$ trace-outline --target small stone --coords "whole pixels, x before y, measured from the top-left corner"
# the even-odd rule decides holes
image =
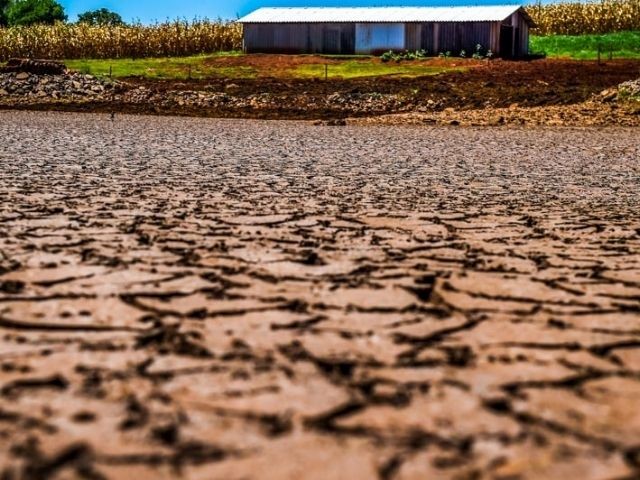
[[[16,80],[23,81],[29,79],[30,77],[29,73],[23,72],[21,72],[16,75]]]

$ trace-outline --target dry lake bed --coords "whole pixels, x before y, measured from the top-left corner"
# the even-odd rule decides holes
[[[634,479],[640,476],[640,143],[637,129],[551,129],[387,127],[322,127],[299,123],[96,115],[0,112],[0,476],[3,480],[80,479],[413,479]]]

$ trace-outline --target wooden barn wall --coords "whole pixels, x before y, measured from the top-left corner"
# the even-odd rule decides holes
[[[244,24],[244,45],[247,53],[330,53],[353,54],[356,49],[356,25],[352,23],[304,24],[283,23],[279,24]],[[405,49],[413,51],[423,49],[431,55],[448,52],[457,57],[463,49],[470,57],[474,52],[479,43],[485,50],[490,49],[497,56],[510,56],[510,52],[500,52],[501,22],[437,22],[433,23],[405,23]],[[514,55],[523,56],[528,53],[529,43],[529,26],[520,12],[516,12],[501,24],[514,26]]]
[[[307,51],[308,47],[308,25],[302,24],[246,24],[244,27],[244,44],[245,50],[249,53],[301,53]]]
[[[351,23],[327,23],[323,24],[310,24],[310,47],[308,51],[312,53],[339,54],[351,54],[355,53],[355,24]]]
[[[514,29],[512,34],[513,36],[513,52],[499,52],[501,56],[509,56],[522,57],[528,55],[529,51],[529,25],[523,15],[519,12],[516,12],[503,22],[503,25],[512,26]]]
[[[422,28],[423,24],[413,23],[406,23],[405,26],[405,34],[406,50],[418,50],[421,48],[422,34]]]
[[[355,24],[338,23],[332,24],[308,24],[286,23],[274,24],[244,24],[244,48],[247,53],[336,53],[353,54],[355,50]]]
[[[524,56],[528,54],[529,50],[529,26],[525,18],[520,12],[515,12],[511,17],[511,22],[512,26],[518,28],[518,37],[516,45],[518,46],[517,50],[513,52],[517,56]]]
[[[498,22],[491,23],[490,36],[490,40],[491,50],[494,55],[499,56],[500,54],[500,29],[502,23]]]
[[[463,49],[469,57],[475,52],[476,47],[479,43],[485,49],[495,49],[497,40],[495,22],[437,22],[433,23],[412,23],[406,24],[406,49],[411,50],[425,49],[429,55],[449,52],[457,57]]]

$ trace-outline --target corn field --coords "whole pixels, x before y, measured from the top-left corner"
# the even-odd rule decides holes
[[[140,25],[118,26],[91,26],[84,24],[73,24],[39,25],[23,27],[0,28],[0,61],[13,57],[22,57],[60,59],[93,58],[131,58],[177,56],[183,56],[241,49],[242,43],[242,28],[238,24],[219,21],[197,20],[192,22],[182,21],[169,22],[148,26]]]
[[[640,30],[640,0],[602,0],[583,3],[578,2],[570,3],[539,4],[527,7],[527,11],[536,23],[537,27],[533,33],[540,35],[550,35],[555,34],[568,35],[601,34],[623,31]]]

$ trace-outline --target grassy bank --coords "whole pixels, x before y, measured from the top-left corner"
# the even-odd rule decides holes
[[[610,55],[614,58],[640,58],[640,31],[622,32],[601,35],[564,35],[532,36],[530,46],[531,53],[545,53],[550,57],[562,57],[583,60],[597,59],[599,47],[602,59],[607,59]]]
[[[425,62],[382,63],[379,59],[371,57],[356,58],[346,57],[298,56],[271,58],[267,56],[245,56],[237,52],[228,52],[218,54],[187,57],[150,58],[140,59],[80,60],[70,60],[64,61],[69,68],[85,73],[101,76],[110,75],[114,78],[139,77],[150,79],[166,79],[177,80],[219,77],[241,79],[264,77],[289,78],[337,78],[350,78],[384,76],[416,77],[437,74],[450,71],[463,70],[453,60],[450,65],[435,65]]]
[[[422,63],[409,63],[393,64],[381,63],[372,59],[367,60],[355,61],[347,61],[336,64],[328,65],[325,72],[325,65],[321,64],[317,64],[301,65],[284,74],[299,78],[324,78],[326,72],[328,78],[343,78],[345,79],[363,77],[388,76],[390,75],[408,78],[413,78],[428,75],[435,75],[456,70],[463,70],[462,68],[454,67],[433,66]]]
[[[226,66],[216,65],[215,59],[234,56],[241,54],[234,52],[226,52],[220,54],[183,57],[174,57],[131,59],[92,59],[68,60],[64,61],[68,68],[84,73],[99,76],[106,76],[110,75],[114,78],[139,77],[153,79],[185,79],[189,78],[198,79],[214,76],[220,76],[238,78],[251,78],[255,76],[254,68],[239,66]]]

